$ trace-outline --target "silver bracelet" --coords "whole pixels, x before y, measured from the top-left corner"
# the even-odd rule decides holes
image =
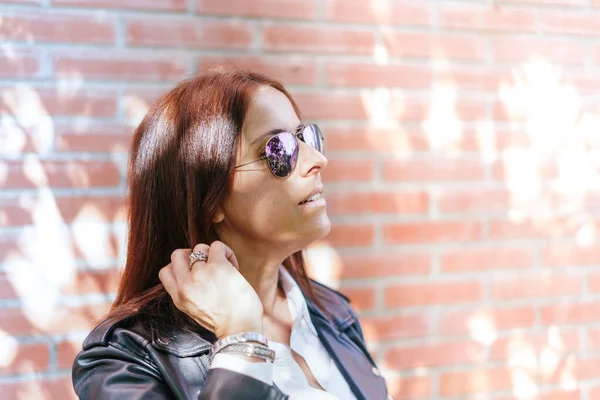
[[[220,350],[220,353],[235,353],[253,357],[257,357],[269,362],[273,363],[275,359],[275,351],[265,346],[257,344],[249,343],[240,343],[236,344],[232,344]]]
[[[211,351],[211,355],[215,354],[224,348],[230,345],[239,343],[252,342],[256,342],[268,348],[268,341],[262,334],[254,332],[246,332],[227,336],[219,340],[212,345]]]

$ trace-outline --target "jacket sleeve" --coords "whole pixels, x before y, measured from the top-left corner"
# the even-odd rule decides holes
[[[72,371],[73,386],[80,399],[109,399],[113,400],[138,399],[163,399],[172,397],[168,388],[157,369],[147,358],[111,344],[107,346],[95,346],[81,352],[75,359]]]
[[[117,343],[112,343],[107,346],[98,345],[84,350],[76,357],[72,372],[73,385],[76,393],[81,399],[108,399],[112,400],[161,399],[173,398],[173,395],[160,373],[147,354],[137,354],[128,349],[122,347]],[[284,400],[289,398],[275,387],[239,373],[219,368],[209,370],[204,385],[199,394],[199,400],[221,400],[242,398],[252,400]]]

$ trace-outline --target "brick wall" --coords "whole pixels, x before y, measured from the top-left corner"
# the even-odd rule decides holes
[[[127,151],[131,131],[156,97],[185,77],[216,64],[254,69],[282,80],[298,100],[307,120],[319,121],[325,131],[329,165],[324,174],[329,211],[334,227],[329,237],[310,248],[313,275],[342,289],[360,312],[368,341],[396,399],[557,399],[594,400],[600,398],[600,191],[600,0],[397,1],[377,0],[5,0],[0,2],[0,358],[0,392],[3,398],[64,398],[71,396],[70,365],[93,321],[102,316],[113,299],[118,267],[122,264],[126,226],[123,221]]]

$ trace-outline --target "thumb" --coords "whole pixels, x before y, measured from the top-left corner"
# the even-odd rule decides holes
[[[218,241],[214,241],[210,246],[209,256],[208,263],[213,261],[218,262],[222,262],[226,260],[231,263],[234,268],[239,271],[239,265],[234,253],[233,250],[226,245],[222,242]]]

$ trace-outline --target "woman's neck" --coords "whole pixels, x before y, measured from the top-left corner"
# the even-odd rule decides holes
[[[252,243],[231,238],[223,238],[225,243],[233,250],[239,265],[239,271],[255,290],[263,306],[264,314],[268,316],[272,314],[274,306],[278,297],[282,297],[282,293],[278,290],[279,276],[279,267],[288,255],[280,250],[274,251],[275,246]]]

